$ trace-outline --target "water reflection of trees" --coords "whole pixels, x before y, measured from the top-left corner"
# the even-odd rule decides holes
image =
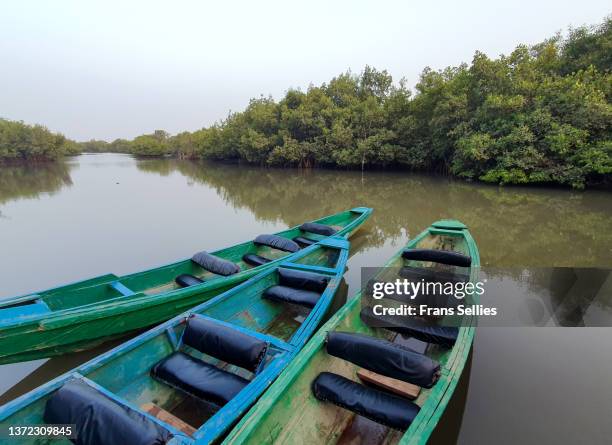
[[[500,292],[487,293],[487,304],[504,307],[506,299],[511,298],[510,306],[531,314],[527,322],[537,326],[609,326],[612,321],[612,281],[610,268],[574,267],[538,267],[500,268],[490,267],[484,269],[488,283],[495,282],[493,289],[507,289]],[[598,314],[594,320],[590,315],[594,313]],[[507,309],[501,309],[502,314]]]
[[[8,202],[12,200],[23,198],[36,198],[42,193],[54,193],[60,190],[64,187],[72,185],[70,170],[74,164],[59,161],[57,162],[13,164],[0,166],[0,204]]]
[[[612,231],[612,194],[601,192],[574,193],[564,190],[528,188],[500,188],[449,180],[445,178],[392,172],[369,172],[363,175],[359,172],[328,170],[307,171],[253,168],[254,167],[180,161],[157,160],[139,162],[138,167],[142,170],[166,175],[175,170],[196,181],[211,187],[232,206],[250,209],[259,220],[280,221],[289,225],[297,224],[315,214],[328,214],[360,204],[375,208],[367,233],[367,243],[372,246],[380,245],[386,239],[399,237],[404,229],[411,237],[438,218],[459,218],[469,226],[479,245],[484,265],[509,266],[564,266],[604,266],[612,264]]]

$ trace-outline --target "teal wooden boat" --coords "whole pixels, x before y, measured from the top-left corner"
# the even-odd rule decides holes
[[[254,240],[209,253],[201,252],[188,259],[146,271],[123,276],[109,274],[44,291],[0,301],[0,364],[37,359],[90,348],[106,340],[155,325],[210,299],[263,271],[276,266],[305,247],[334,235],[349,237],[362,225],[372,212],[369,208],[360,207],[322,218],[272,235],[261,235]]]
[[[472,343],[477,317],[465,314],[460,327],[437,323],[423,325],[371,318],[373,305],[360,293],[343,307],[320,329],[270,388],[225,439],[224,444],[337,444],[362,443],[415,445],[426,443],[452,396],[467,360]],[[455,220],[437,221],[410,242],[387,263],[387,268],[377,274],[389,283],[406,276],[416,281],[426,278],[430,281],[476,283],[480,262],[478,249],[466,226]],[[383,323],[372,325],[371,320]]]
[[[341,283],[348,257],[349,242],[344,238],[330,237],[297,253],[291,258],[207,302],[144,333],[0,408],[0,424],[5,432],[9,425],[31,425],[62,424],[72,425],[81,445],[152,444],[206,444],[218,440],[256,400],[291,360],[321,323]],[[42,440],[35,437],[20,437],[20,444],[40,444]],[[55,439],[53,443],[69,443],[66,439]]]

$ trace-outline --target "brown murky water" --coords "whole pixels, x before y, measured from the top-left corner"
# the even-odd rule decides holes
[[[436,219],[453,216],[469,226],[479,246],[483,266],[506,267],[612,267],[612,193],[600,191],[576,192],[559,189],[517,187],[503,188],[408,173],[279,170],[168,160],[135,160],[127,155],[84,155],[62,163],[32,166],[0,166],[0,298],[34,291],[107,272],[126,273],[170,262],[202,249],[216,249],[330,213],[361,205],[375,208],[375,213],[353,241],[346,280],[351,294],[360,286],[360,268],[382,265],[391,254]],[[482,328],[477,332],[471,363],[431,443],[609,443],[612,431],[608,416],[612,410],[612,328]],[[0,404],[10,400],[90,358],[110,345],[98,349],[55,359],[0,366]]]

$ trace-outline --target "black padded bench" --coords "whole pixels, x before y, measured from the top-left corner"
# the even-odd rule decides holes
[[[328,354],[345,360],[379,374],[411,383],[426,388],[431,388],[438,380],[440,376],[440,364],[429,357],[387,340],[366,335],[343,332],[329,332],[326,338],[326,349]]]
[[[458,252],[432,249],[407,249],[402,252],[402,256],[404,259],[428,262],[433,262],[442,264],[466,267],[470,267],[471,263],[471,257]]]
[[[301,236],[293,237],[293,241],[303,247],[307,247],[311,245],[316,244],[318,241],[310,238]]]
[[[217,275],[228,276],[240,272],[240,267],[236,264],[230,261],[215,256],[205,251],[202,251],[195,254],[191,259],[195,263],[204,269]],[[203,280],[191,274],[181,274],[175,278],[175,282],[181,287],[187,287],[199,284],[203,282]]]
[[[151,376],[169,385],[196,397],[219,406],[223,406],[239,393],[248,384],[249,380],[194,357],[179,351],[165,358],[156,364],[151,370]],[[182,338],[184,344],[224,362],[240,367],[252,372],[257,371],[266,353],[268,346],[266,342],[255,338],[212,320],[192,316],[189,320]]]
[[[367,335],[342,332],[329,332],[326,338],[326,347],[327,353],[378,374],[428,388],[432,387],[440,377],[440,365],[429,357],[383,339],[372,337]],[[402,397],[357,383],[337,374],[323,372],[313,381],[312,390],[316,398],[322,401],[329,402],[389,427],[401,430],[407,429],[420,410],[418,405]]]
[[[250,253],[252,254],[245,254],[242,258],[243,261],[248,264],[256,267],[262,265],[266,264],[273,261],[269,259],[259,255]]]
[[[279,284],[271,287],[265,290],[263,296],[268,299],[279,302],[290,303],[306,307],[311,309],[316,305],[321,295],[325,290],[329,281],[329,277],[323,275],[307,272],[298,271],[289,269],[279,268],[277,272],[279,279]]]
[[[397,317],[393,316],[379,315],[373,315],[371,311],[364,307],[359,316],[367,323],[373,326],[382,327],[391,331],[429,343],[437,344],[446,348],[452,348],[457,340],[459,328],[451,326],[440,326],[421,322],[415,318],[406,319],[404,323],[400,322]]]
[[[146,445],[163,445],[172,438],[172,433],[140,412],[117,402],[81,380],[76,379],[68,382],[59,389],[47,400],[43,417],[44,421],[49,424],[74,424],[76,437],[73,441],[78,445],[115,445],[119,444]]]
[[[292,240],[276,235],[259,235],[253,240],[254,244],[259,245],[265,245],[272,248],[292,253],[294,253],[300,250],[300,248],[298,244]]]
[[[205,281],[193,275],[187,274],[181,274],[175,278],[175,282],[181,287],[187,287],[196,285],[200,284],[204,282]]]
[[[216,367],[182,352],[176,352],[155,365],[151,372],[156,378],[174,387],[182,390],[200,399],[222,406],[228,402],[248,384],[249,380]]]
[[[327,372],[323,372],[313,381],[312,390],[315,397],[319,400],[332,403],[376,422],[398,430],[406,430],[410,425],[418,413],[420,409],[415,403],[394,395],[362,385],[339,375]]]
[[[300,230],[325,236],[331,236],[338,232],[332,227],[328,225],[317,223],[309,222],[311,223],[305,223],[299,226]]]

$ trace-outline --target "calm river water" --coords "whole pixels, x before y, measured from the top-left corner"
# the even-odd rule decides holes
[[[108,272],[121,274],[148,268],[188,256],[201,249],[212,250],[358,205],[373,207],[376,212],[352,241],[351,257],[346,278],[350,295],[359,288],[361,267],[381,265],[394,252],[436,219],[451,217],[466,222],[479,246],[483,266],[532,268],[557,266],[612,267],[612,193],[600,191],[576,192],[558,189],[485,186],[435,177],[395,172],[365,172],[277,170],[171,160],[137,160],[125,155],[83,155],[66,162],[46,165],[0,167],[0,298],[30,292]],[[472,444],[608,443],[612,434],[612,328],[555,328],[483,328],[477,331],[471,363],[431,443]],[[101,349],[49,360],[0,366],[0,404],[95,356]]]

